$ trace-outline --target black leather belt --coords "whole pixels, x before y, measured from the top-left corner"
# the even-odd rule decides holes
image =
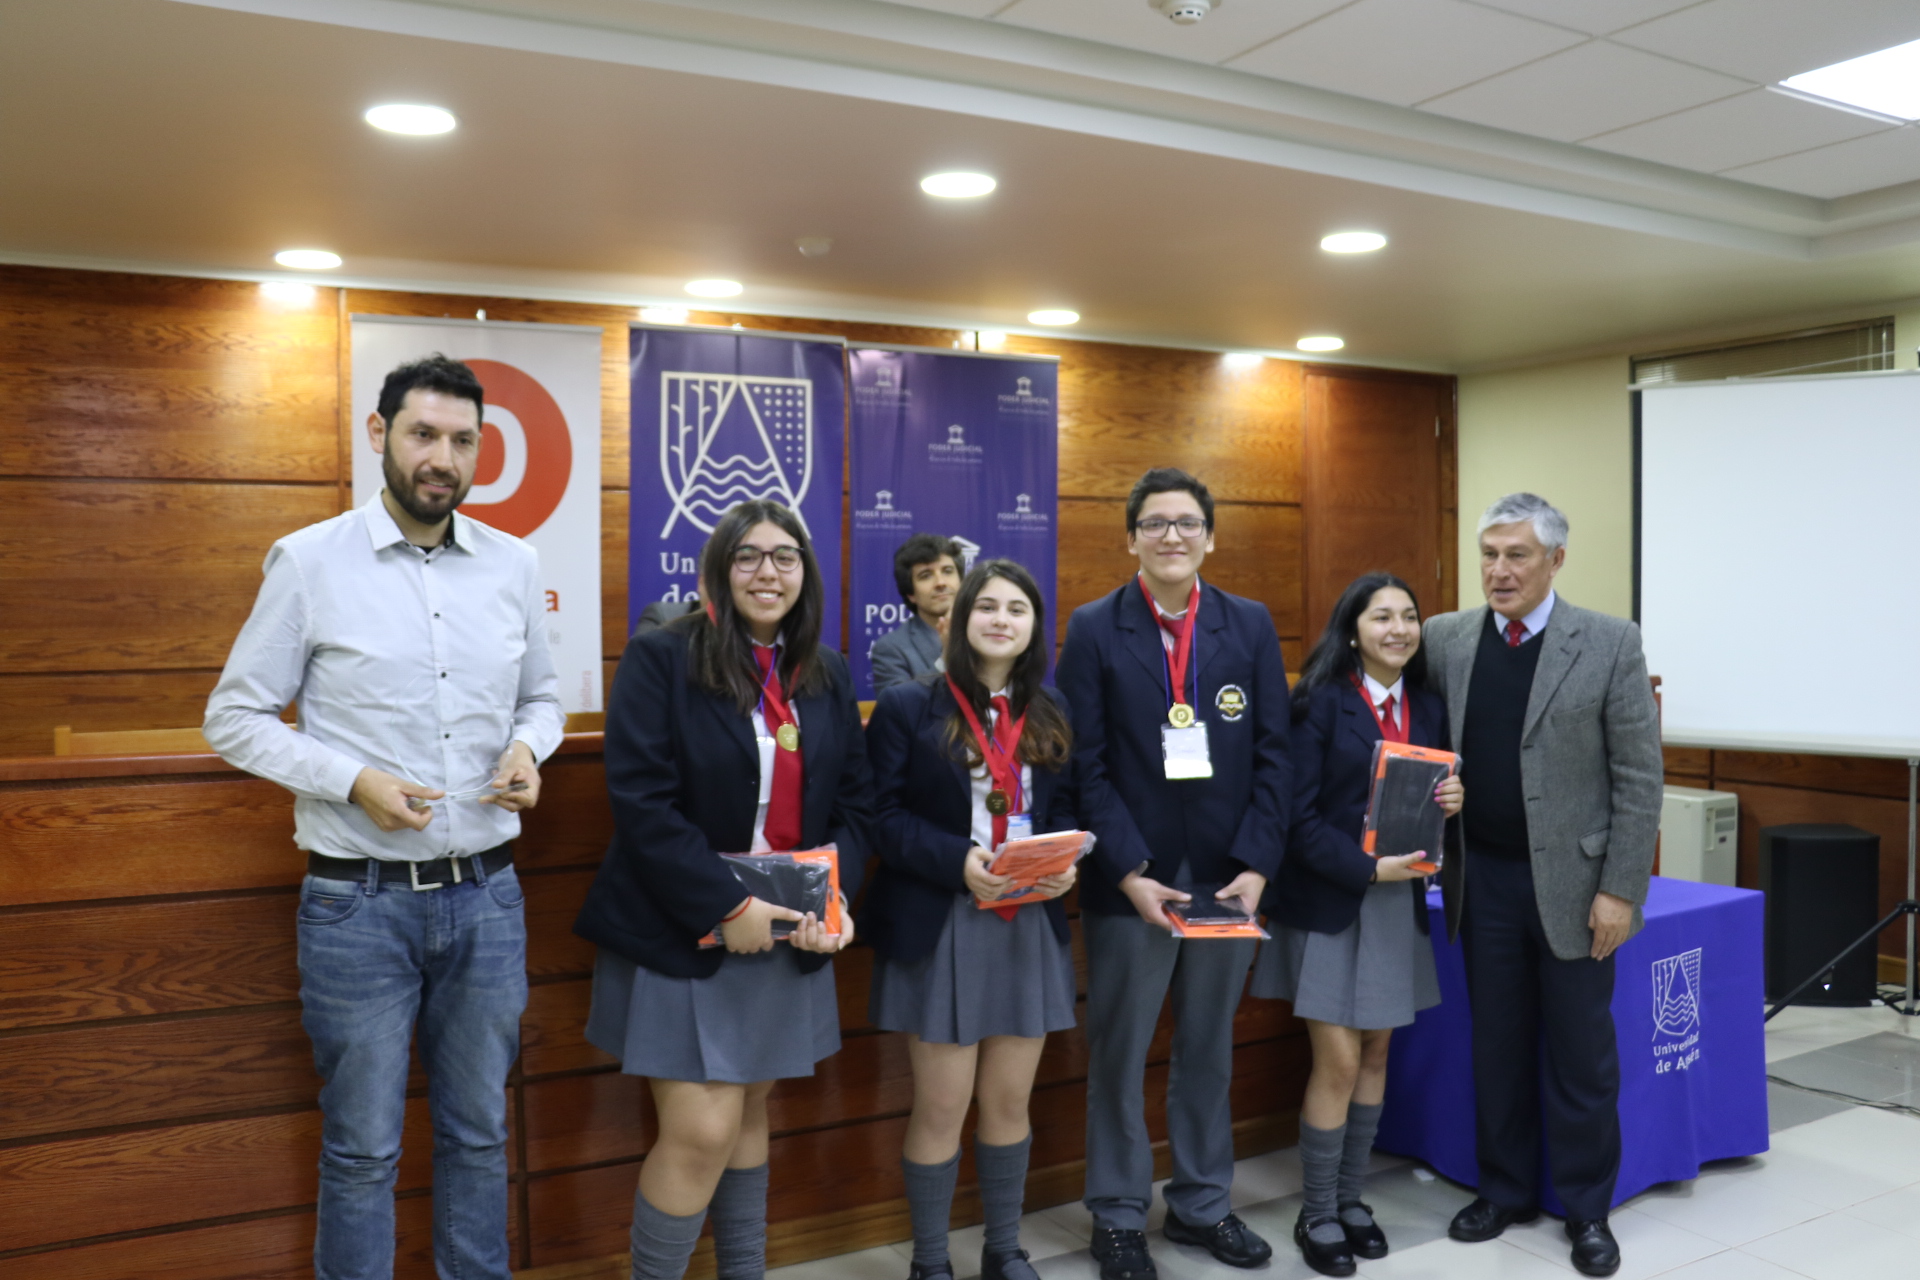
[[[328,879],[365,882],[370,862],[377,865],[379,884],[403,884],[416,891],[427,891],[474,880],[473,863],[477,861],[487,875],[495,874],[512,864],[513,845],[509,842],[474,855],[415,861],[333,857],[309,852],[307,874]]]

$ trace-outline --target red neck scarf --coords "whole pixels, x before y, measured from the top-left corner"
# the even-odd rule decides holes
[[[1008,698],[994,695],[989,701],[996,716],[992,736],[985,733],[972,705],[949,675],[947,679],[948,686],[979,746],[995,793],[1005,798],[1005,806],[996,814],[990,797],[991,841],[994,852],[1006,841],[1009,813],[1025,811],[1025,800],[1020,782],[1021,770],[1017,754],[1025,719],[1024,712],[1016,721],[1012,715]],[[993,908],[1005,919],[1011,920],[1019,908],[1010,906]]]
[[[774,754],[774,771],[764,831],[768,846],[775,851],[789,851],[800,847],[803,785],[803,759],[796,743],[795,749],[776,746]],[[777,653],[775,649],[754,645],[753,651],[762,679],[762,698],[759,709],[767,735],[777,738],[782,726],[793,725],[797,733],[797,722],[774,668]]]

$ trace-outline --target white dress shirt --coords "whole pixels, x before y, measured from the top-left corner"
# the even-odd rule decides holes
[[[368,766],[450,794],[485,787],[502,752],[517,739],[542,761],[558,747],[565,728],[547,637],[536,552],[518,539],[455,513],[447,540],[429,552],[408,543],[378,495],[361,507],[278,540],[266,557],[262,587],[209,702],[203,729],[213,749],[231,764],[284,786],[295,794],[295,844],[320,855],[418,861],[475,854],[518,835],[519,815],[475,799],[435,801],[428,827],[383,833],[348,797],[359,772]],[[298,728],[279,720],[282,709],[298,699]]]
[[[1552,590],[1539,606],[1519,620],[1524,628],[1520,643],[1524,643],[1544,630],[1556,601],[1556,593]],[[1505,616],[1496,614],[1496,625],[1504,639],[1509,621]]]
[[[1396,728],[1407,724],[1404,689],[1404,678],[1397,679],[1391,687],[1382,685],[1369,674],[1362,672],[1362,681],[1366,694],[1378,717],[1389,696],[1394,700],[1394,717],[1392,723]]]

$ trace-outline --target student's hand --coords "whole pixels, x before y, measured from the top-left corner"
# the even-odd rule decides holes
[[[523,742],[515,740],[500,757],[490,783],[496,794],[479,796],[478,803],[495,805],[510,812],[517,812],[534,808],[538,801],[541,779],[532,750]]]
[[[1597,892],[1590,909],[1589,925],[1593,935],[1590,956],[1597,961],[1607,959],[1627,938],[1632,925],[1633,904],[1622,898],[1603,892]]]
[[[1266,877],[1255,871],[1249,870],[1242,872],[1215,894],[1216,900],[1238,899],[1242,907],[1250,916],[1256,914],[1267,883]]]
[[[1375,863],[1375,882],[1380,883],[1395,883],[1419,878],[1426,873],[1412,869],[1412,863],[1425,861],[1428,855],[1423,851],[1417,851],[1411,854],[1378,858]]]
[[[1047,899],[1058,898],[1071,890],[1077,881],[1077,866],[1072,866],[1064,871],[1055,875],[1041,877],[1036,883],[1035,888]]]
[[[1151,879],[1138,872],[1132,872],[1121,880],[1119,887],[1135,908],[1140,917],[1150,924],[1171,932],[1173,928],[1164,913],[1163,904],[1167,902],[1186,902],[1191,900],[1191,895]]]
[[[1445,779],[1436,789],[1435,796],[1447,817],[1454,817],[1460,812],[1464,801],[1464,788],[1461,779],[1456,775]]]
[[[801,921],[804,917],[800,913],[757,898],[749,898],[746,910],[732,920],[723,923],[718,927],[723,943],[730,952],[746,954],[768,951],[775,944],[770,929],[775,920]]]
[[[854,929],[851,914],[843,894],[840,900],[842,932],[838,934],[828,932],[825,922],[808,913],[790,937],[790,944],[802,950],[831,955],[846,947],[853,939]]]
[[[994,857],[988,850],[976,845],[968,850],[963,870],[964,879],[968,889],[978,900],[989,902],[996,900],[1012,885],[1012,877],[991,874],[987,869]]]
[[[405,780],[369,766],[360,770],[351,789],[349,800],[360,807],[383,833],[405,829],[422,830],[430,823],[433,811],[429,805],[416,809],[409,807],[410,797],[428,801],[444,798],[445,792]]]

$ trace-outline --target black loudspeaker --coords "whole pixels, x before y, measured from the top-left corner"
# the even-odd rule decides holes
[[[1813,975],[1875,923],[1879,915],[1879,836],[1849,825],[1791,824],[1765,827],[1760,830],[1759,885],[1765,894],[1766,988],[1769,1000],[1776,1000]],[[1856,1006],[1873,1004],[1877,990],[1877,946],[1862,946],[1836,968],[1826,983],[1813,985],[1795,1001],[1801,1005]]]

